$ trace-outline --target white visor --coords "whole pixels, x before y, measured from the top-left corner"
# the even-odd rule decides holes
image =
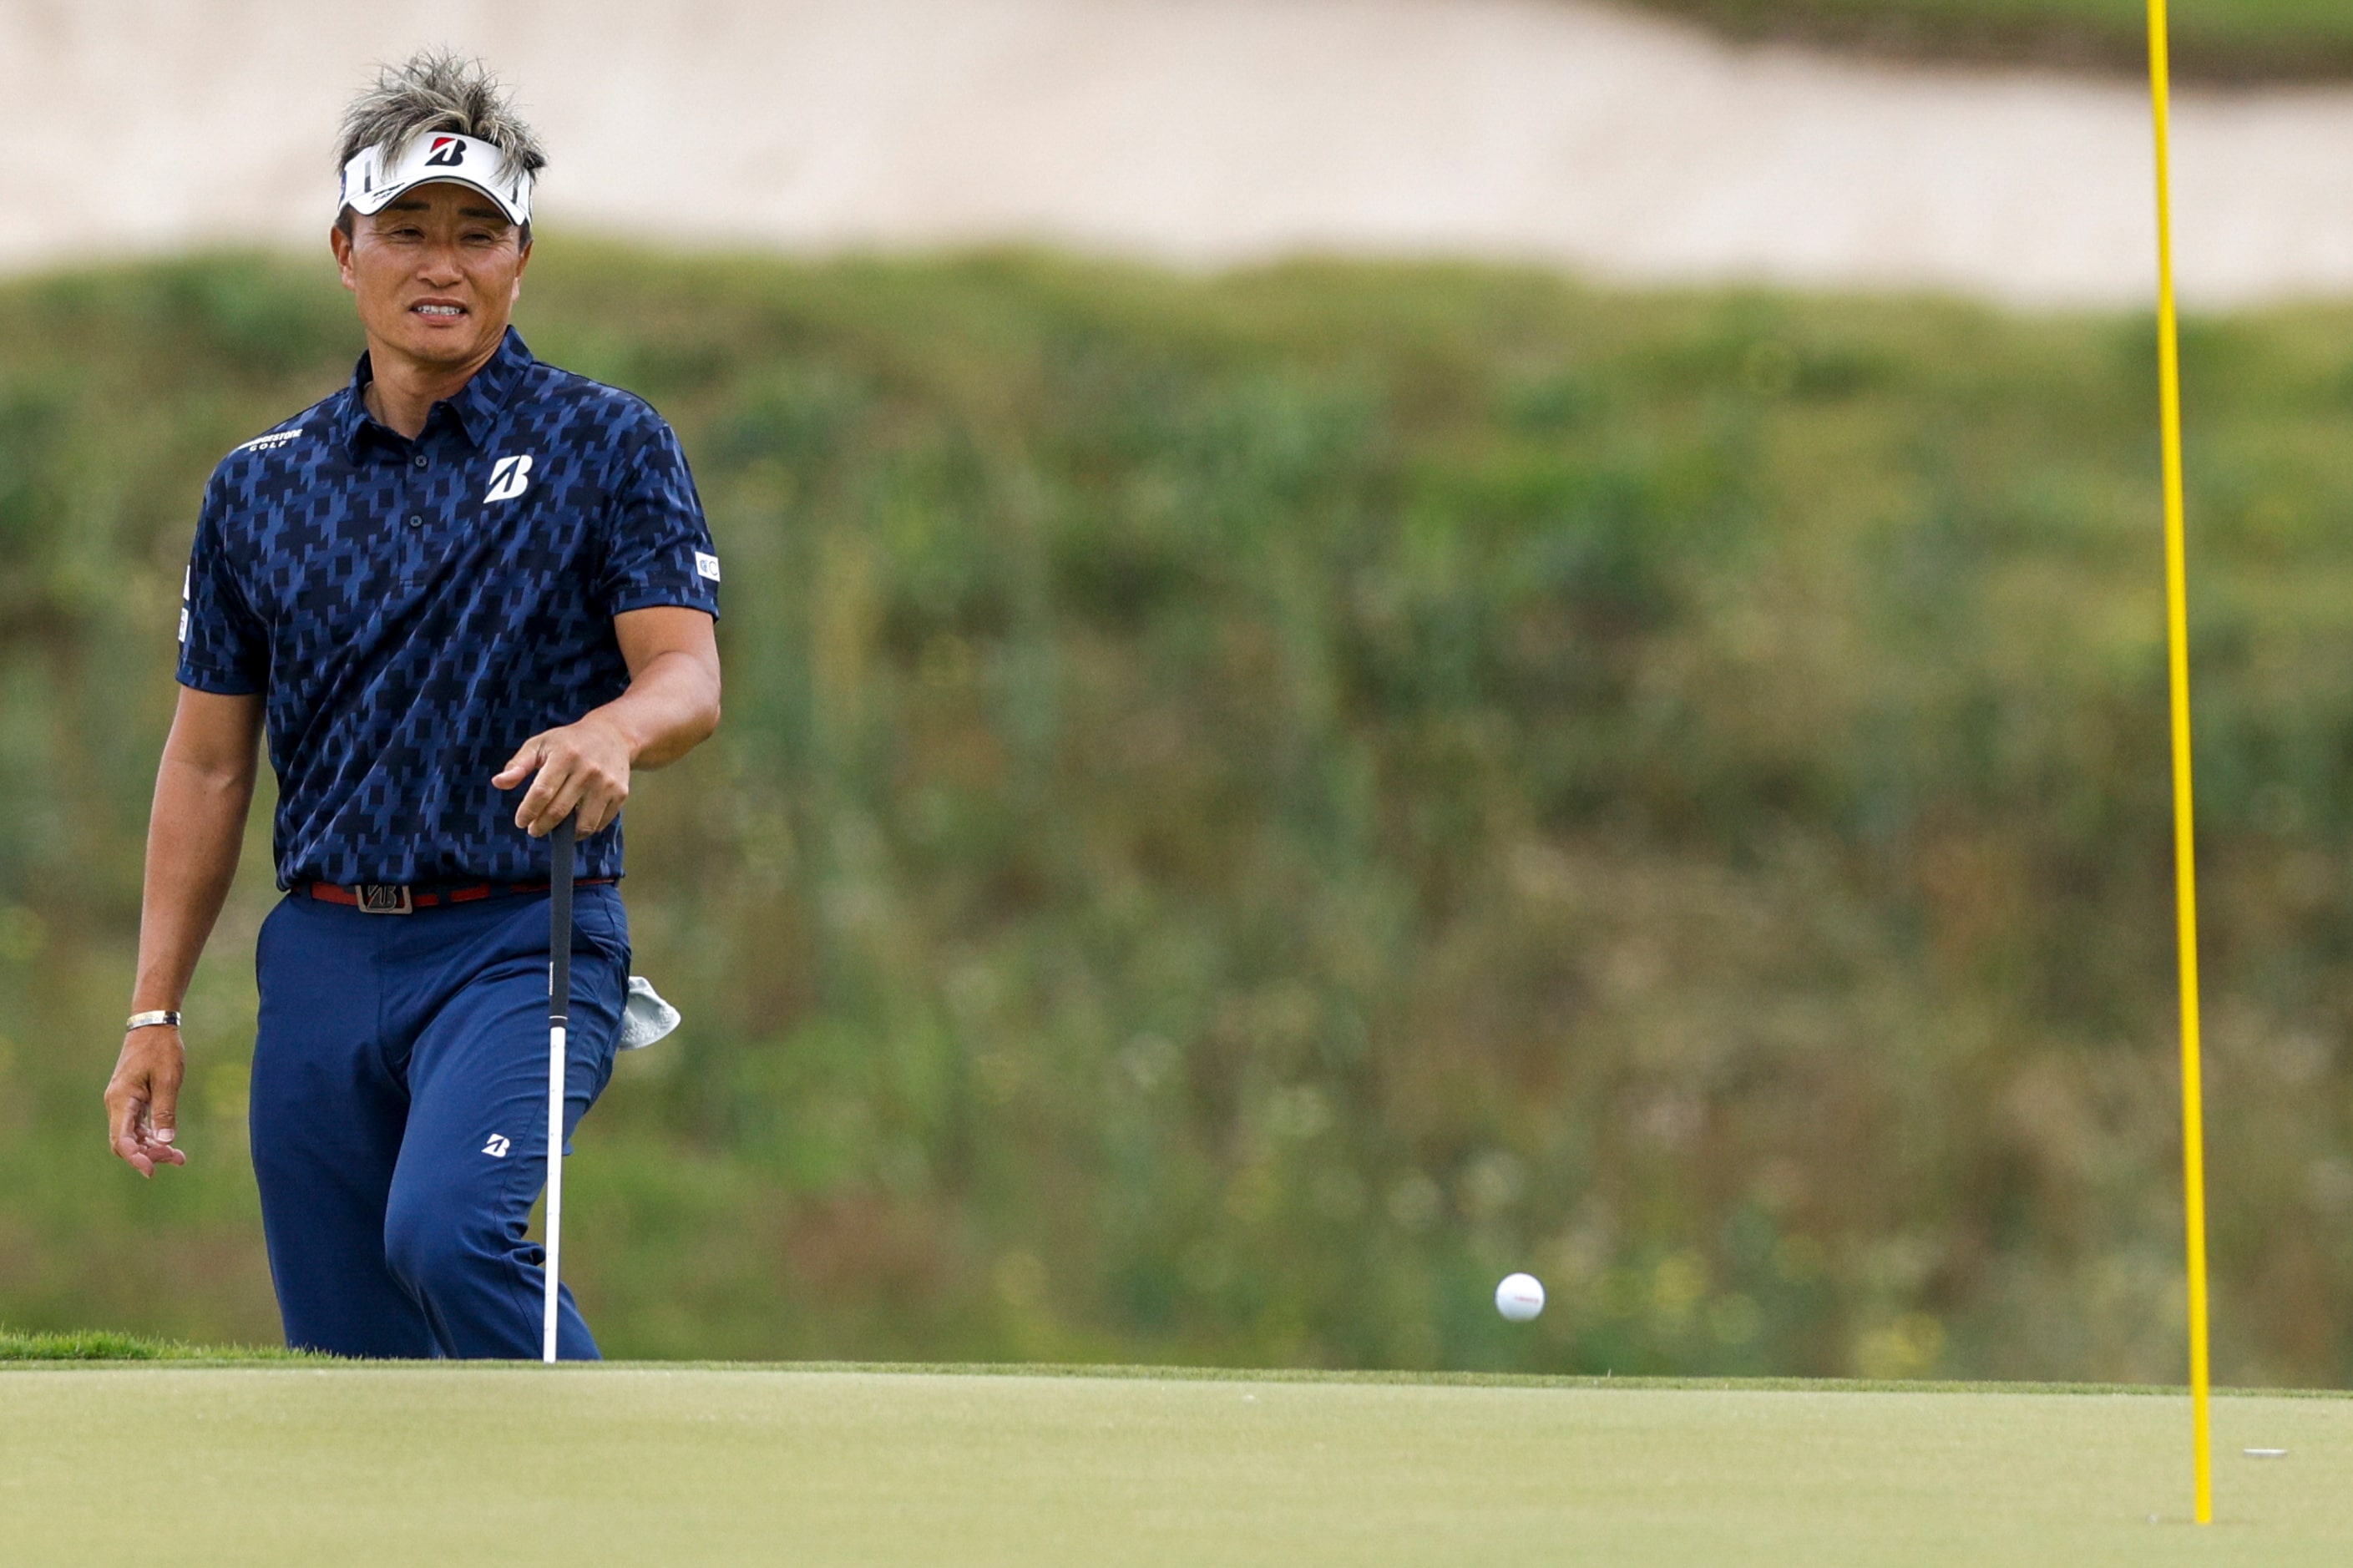
[[[501,150],[489,142],[448,132],[427,132],[414,137],[397,161],[387,158],[385,147],[372,148],[357,154],[343,168],[341,202],[359,214],[373,215],[414,187],[435,182],[459,183],[487,195],[516,226],[529,222],[533,178],[519,166],[510,164]]]

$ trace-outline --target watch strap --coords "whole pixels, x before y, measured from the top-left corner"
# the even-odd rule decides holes
[[[179,1027],[182,1020],[182,1014],[176,1010],[153,1010],[132,1014],[125,1022],[125,1032],[149,1027],[160,1026]]]

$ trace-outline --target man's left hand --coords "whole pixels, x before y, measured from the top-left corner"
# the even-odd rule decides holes
[[[596,712],[578,722],[544,731],[527,740],[491,783],[501,790],[512,789],[532,777],[531,785],[516,811],[515,823],[533,837],[543,837],[576,808],[579,815],[577,832],[584,837],[600,831],[617,819],[629,794],[633,748],[616,723]]]

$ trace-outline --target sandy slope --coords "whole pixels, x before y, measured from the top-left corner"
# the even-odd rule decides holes
[[[230,237],[304,240],[319,232],[332,197],[324,145],[335,110],[368,59],[441,40],[486,53],[522,86],[559,154],[543,195],[548,219],[664,238],[828,248],[1035,237],[1206,265],[1304,248],[1543,258],[1624,278],[1942,287],[2021,301],[2140,301],[2148,291],[2149,160],[2145,104],[2130,87],[2011,74],[1924,72],[1727,46],[1577,0],[420,0],[398,6],[295,0],[0,0],[0,266]],[[2206,302],[2353,289],[2353,91],[2193,96],[2183,108],[2184,285]]]

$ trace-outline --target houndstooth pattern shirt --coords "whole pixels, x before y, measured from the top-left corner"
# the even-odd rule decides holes
[[[372,420],[362,398],[371,368],[364,355],[348,386],[225,457],[206,488],[185,586],[178,681],[202,692],[264,695],[269,756],[280,784],[273,847],[280,887],[311,879],[342,884],[542,880],[549,874],[548,847],[513,826],[522,790],[500,792],[489,781],[523,740],[618,697],[628,682],[612,617],[632,609],[675,605],[717,614],[719,564],[688,464],[670,426],[640,398],[536,361],[512,329],[497,353],[456,396],[436,405],[415,442]],[[618,877],[624,865],[618,824],[580,844],[579,876]]]

